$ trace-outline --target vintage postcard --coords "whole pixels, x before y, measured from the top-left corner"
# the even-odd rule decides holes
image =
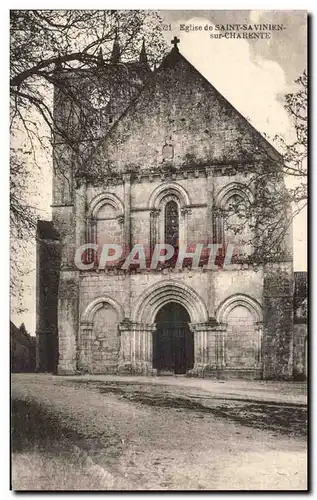
[[[307,491],[307,410],[306,387],[308,375],[307,298],[307,11],[179,10],[11,10],[10,15],[10,76],[11,308],[12,490],[21,491],[110,491]]]

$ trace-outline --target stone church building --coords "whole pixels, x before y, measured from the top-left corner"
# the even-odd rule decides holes
[[[103,75],[104,101],[95,102],[96,91],[103,97],[103,90],[92,88],[91,79],[87,85],[92,107],[98,111],[99,121],[96,127],[96,145],[80,176],[74,155],[62,136],[54,142],[54,162],[60,162],[53,179],[52,221],[38,224],[37,332],[38,344],[37,362],[39,370],[47,370],[47,358],[56,359],[57,374],[94,373],[142,374],[147,375],[174,374],[219,378],[240,377],[255,379],[290,379],[293,375],[293,289],[292,240],[290,232],[285,237],[285,251],[281,260],[256,264],[249,258],[250,248],[232,228],[237,222],[233,214],[230,227],[220,214],[232,203],[251,204],[257,194],[251,179],[257,166],[267,162],[259,152],[262,147],[271,153],[266,157],[277,158],[278,154],[236,109],[181,54],[176,40],[159,67],[152,71],[148,63],[144,43],[138,61],[127,63],[121,62],[119,42],[116,38],[110,62],[99,61],[98,72]],[[99,249],[104,243],[120,245],[127,253],[136,245],[143,245],[150,254],[157,243],[170,243],[176,247],[198,244],[208,245],[217,242],[225,247],[230,242],[238,249],[235,258],[223,265],[208,266],[204,260],[195,268],[189,256],[181,267],[173,266],[173,259],[153,269],[136,265],[124,270],[121,261],[101,270],[97,263],[97,251],[88,249],[84,257],[85,269],[78,269],[74,261],[77,249],[86,243],[93,243]],[[60,71],[61,77],[86,84],[88,71]],[[56,90],[55,97],[55,113],[62,121],[68,101]],[[114,74],[125,75],[119,88],[111,89]],[[250,233],[247,223],[243,230],[244,235]],[[236,85],[244,85],[236,74]]]

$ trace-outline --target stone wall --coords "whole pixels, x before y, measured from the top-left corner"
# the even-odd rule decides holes
[[[95,314],[94,322],[92,346],[91,361],[91,371],[95,373],[103,373],[116,371],[119,361],[119,356],[120,342],[118,326],[119,320],[118,316],[114,308],[109,304],[105,303]]]
[[[154,271],[78,270],[74,265],[75,252],[85,241],[103,243],[101,229],[106,232],[106,242],[119,243],[121,239],[126,249],[139,242],[151,247],[164,239],[164,204],[168,198],[176,201],[179,209],[179,240],[192,244],[213,241],[213,209],[221,207],[223,193],[229,188],[236,193],[243,185],[249,199],[255,194],[247,187],[256,163],[262,160],[255,145],[257,141],[275,157],[276,153],[237,111],[177,51],[173,50],[127,110],[98,144],[94,155],[86,166],[89,176],[75,179],[76,161],[64,146],[55,146],[67,171],[67,176],[54,174],[53,221],[61,235],[61,265],[58,310],[59,348],[59,373],[72,373],[77,370],[100,372],[116,371],[123,364],[140,373],[151,373],[152,337],[156,312],[166,297],[180,301],[190,312],[195,344],[195,364],[192,375],[221,372],[224,378],[231,371],[248,370],[266,378],[287,378],[291,376],[293,356],[292,303],[292,266],[282,263],[256,267],[246,264],[231,264],[220,270],[191,269]],[[244,350],[249,353],[246,360]]]
[[[208,272],[201,269],[194,271],[185,268],[181,272],[167,269],[162,272],[138,272],[127,274],[115,270],[106,272],[82,272],[80,279],[80,299],[79,312],[81,320],[80,330],[85,330],[86,311],[95,300],[106,301],[110,298],[122,309],[124,318],[133,322],[139,302],[154,286],[168,282],[183,283],[188,289],[195,290],[207,310],[208,317],[215,317],[223,303],[230,297],[249,295],[250,289],[250,283],[252,283],[255,295],[250,298],[261,303],[262,273],[254,270],[227,270],[212,272]],[[116,371],[117,367],[115,360],[119,361],[115,349],[109,357],[106,347],[102,355],[99,351],[97,364],[90,359],[90,365],[86,363],[86,370],[102,372]],[[257,356],[260,339],[258,330],[251,331],[251,322],[253,326],[259,319],[240,306],[241,317],[247,320],[250,341],[254,349],[254,356]],[[240,322],[240,327],[235,334],[235,346],[242,356],[246,343],[245,333]],[[90,333],[92,350],[102,350],[93,328]],[[213,357],[212,348],[213,342],[212,338],[209,342],[210,356]],[[242,368],[248,368],[248,363],[236,363]],[[85,343],[87,338],[84,334],[79,342]],[[118,317],[116,328],[119,333],[120,322]],[[153,322],[155,318],[146,318],[149,323]],[[78,345],[79,350],[85,348],[84,345]],[[239,304],[235,312],[239,310]],[[123,339],[119,337],[119,343]],[[195,322],[195,318],[190,319]]]
[[[60,291],[60,372],[69,373],[77,368],[97,372],[116,371],[123,355],[120,335],[121,321],[117,321],[114,328],[118,333],[118,344],[112,352],[108,352],[105,341],[98,340],[94,325],[86,328],[84,316],[86,310],[93,301],[104,298],[106,302],[110,297],[123,311],[123,317],[130,321],[140,298],[148,289],[165,280],[173,280],[184,284],[198,293],[208,312],[208,317],[217,318],[219,310],[229,299],[237,297],[237,310],[232,312],[234,318],[240,309],[239,329],[225,323],[221,327],[221,343],[217,356],[224,376],[232,369],[229,352],[233,328],[235,330],[234,349],[237,354],[236,372],[243,376],[242,369],[250,370],[254,360],[255,377],[262,376],[262,361],[265,368],[265,377],[270,378],[277,373],[280,378],[289,377],[292,333],[289,329],[290,300],[289,289],[283,291],[285,298],[281,297],[280,289],[273,284],[274,280],[266,268],[266,303],[263,302],[264,278],[263,268],[244,264],[231,264],[215,271],[185,269],[181,270],[145,271],[135,270],[129,274],[119,270],[106,271],[100,270],[83,272],[64,270]],[[183,219],[183,227],[187,242],[206,241],[210,238],[210,210],[207,202],[210,185],[208,178],[200,173],[198,177],[190,175],[190,180],[180,174],[173,180],[162,182],[158,179],[133,181],[131,186],[130,203],[132,244],[143,243],[149,246],[151,238],[151,204],[155,205],[156,193],[176,187],[180,192],[180,203],[190,209]],[[121,184],[107,186],[107,188],[87,186],[85,210],[81,196],[77,196],[78,202],[73,209],[76,214],[76,241],[83,242],[83,230],[87,231],[87,215],[95,200],[109,195],[115,197],[117,208],[113,214],[120,215],[122,211],[124,190]],[[239,174],[225,177],[213,176],[214,200],[227,185],[242,184],[243,176]],[[208,371],[208,365],[214,366],[212,350],[215,346],[215,333],[209,332],[205,341],[206,351],[203,371]],[[238,363],[246,344],[245,334],[241,320],[248,318],[246,326],[254,354],[253,361]],[[264,317],[257,317],[251,306],[248,313],[242,300],[245,295],[257,307],[266,306]],[[67,256],[75,249],[68,232]],[[115,237],[119,236],[117,219],[105,222],[116,225]],[[283,264],[275,267],[276,283]],[[122,240],[125,240],[125,222],[122,226]],[[272,323],[279,325],[277,332],[272,329]],[[253,332],[250,326],[253,321],[254,327]],[[260,360],[259,350],[263,356]],[[291,279],[287,282],[291,287]],[[289,343],[285,345],[285,337]]]
[[[293,366],[293,268],[292,263],[269,264],[265,266],[264,273],[264,290],[263,305],[264,327],[263,359],[264,365],[264,377],[268,379],[272,378],[277,379],[288,379],[292,378]]]
[[[61,246],[58,233],[55,230],[51,222],[43,221],[39,221],[37,231],[37,275],[36,298],[36,335],[37,339],[36,352],[36,370],[44,372],[56,372],[58,360],[58,292],[60,276]]]
[[[308,362],[308,338],[307,323],[294,323],[294,351],[293,355],[294,359],[294,371],[293,375],[296,380],[302,380],[307,378]]]

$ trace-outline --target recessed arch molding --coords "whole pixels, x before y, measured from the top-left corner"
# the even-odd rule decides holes
[[[101,193],[92,200],[89,206],[88,213],[88,217],[96,218],[98,212],[103,205],[108,204],[112,206],[117,212],[118,217],[119,216],[124,214],[124,206],[121,200],[115,195],[111,193]]]
[[[180,207],[190,206],[191,202],[190,198],[186,190],[182,186],[177,183],[173,182],[165,182],[158,186],[152,193],[149,199],[148,208],[152,210],[154,209],[158,209],[164,197],[172,194],[176,196],[180,203]]]
[[[217,310],[216,317],[218,323],[227,323],[228,316],[233,309],[238,306],[242,306],[247,308],[254,316],[257,322],[263,322],[263,317],[262,308],[260,304],[256,300],[252,298],[247,295],[241,294],[237,294],[229,297],[222,302],[219,306]]]
[[[205,304],[203,300],[195,290],[189,286],[173,280],[165,280],[148,288],[139,298],[134,309],[132,317],[132,321],[143,323],[154,323],[156,315],[160,308],[170,302],[175,302],[184,306],[190,316],[192,323],[200,323],[208,321],[208,312]]]
[[[81,324],[89,323],[93,323],[94,317],[97,311],[105,305],[103,304],[108,304],[112,306],[116,311],[118,315],[118,322],[123,321],[124,317],[124,311],[121,305],[115,300],[108,296],[103,296],[95,299],[87,306],[82,315],[81,320]]]

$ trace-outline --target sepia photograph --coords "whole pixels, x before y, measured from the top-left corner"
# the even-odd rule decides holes
[[[307,254],[308,14],[303,10],[48,10],[10,10],[10,333],[11,491],[102,491],[175,492],[308,491],[307,428],[307,383],[309,376]]]

